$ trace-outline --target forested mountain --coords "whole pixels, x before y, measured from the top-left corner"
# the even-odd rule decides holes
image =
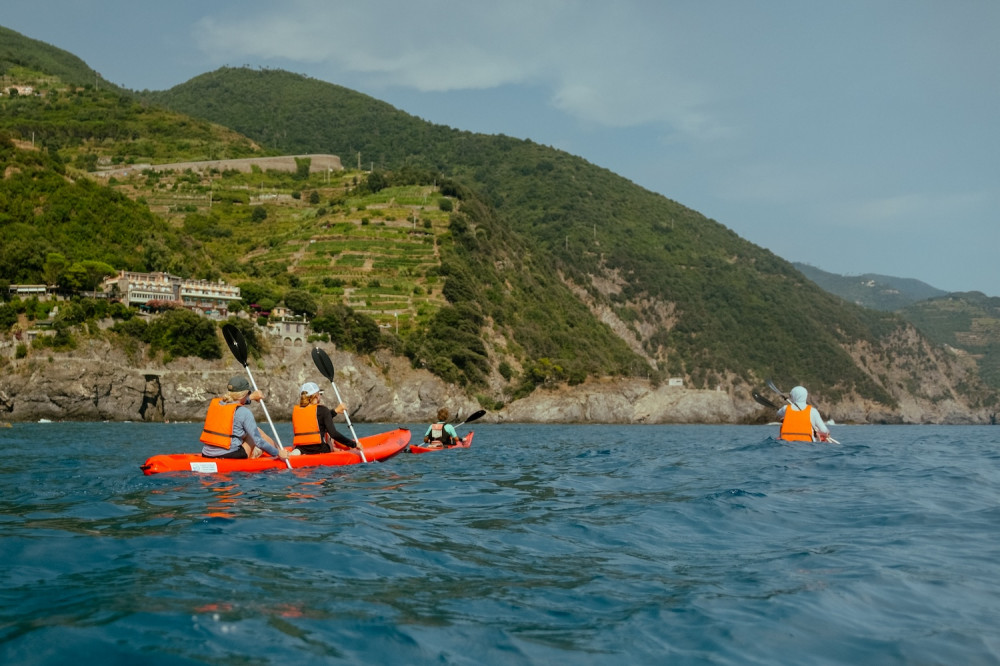
[[[65,170],[70,187],[105,191],[103,185],[84,184],[83,166],[210,158],[214,155],[335,153],[350,170],[357,159],[369,172],[349,172],[337,183],[290,183],[272,174],[210,174],[208,183],[183,173],[164,178],[149,171],[109,186],[133,199],[121,206],[151,206],[153,197],[187,188],[212,207],[170,205],[150,214],[136,248],[167,247],[172,258],[152,261],[144,249],[117,258],[115,265],[205,274],[234,281],[253,279],[259,294],[274,286],[309,289],[320,298],[350,301],[350,287],[304,274],[312,246],[367,232],[352,254],[397,232],[435,248],[430,268],[397,270],[403,288],[428,296],[393,346],[429,369],[478,393],[512,396],[498,381],[529,388],[545,381],[576,383],[599,376],[682,377],[687,387],[724,388],[743,395],[766,377],[813,386],[821,399],[866,401],[892,407],[902,396],[916,393],[935,401],[942,395],[984,402],[994,399],[962,379],[948,355],[919,337],[901,317],[846,303],[815,285],[790,263],[742,239],[721,224],[578,157],[526,140],[476,134],[429,123],[367,96],[328,83],[281,71],[223,68],[166,91],[141,94],[71,90],[14,109],[1,129],[20,142],[33,130],[47,136],[63,131],[63,139],[45,146],[52,171]],[[0,227],[21,230],[34,225],[37,243],[73,245],[53,231],[77,213],[59,216],[46,199],[14,192],[38,192],[22,182],[13,188]],[[62,96],[93,117],[119,112],[129,131],[116,133],[108,123],[76,124],[71,142],[58,115]],[[295,196],[287,205],[247,208],[247,188],[279,187]],[[441,218],[427,207],[428,193],[454,202],[455,209]],[[397,209],[405,188],[417,187],[424,203]],[[916,390],[931,366],[941,381]],[[84,243],[76,252],[116,258]],[[313,189],[316,201],[308,206],[299,195],[301,189]],[[32,265],[13,256],[1,260],[12,278],[9,262]],[[413,216],[412,225],[400,225],[399,211]],[[5,75],[25,71],[7,61]],[[28,63],[46,72],[43,56]],[[184,142],[185,127],[197,141]]]
[[[896,311],[922,300],[944,296],[947,292],[912,278],[903,278],[874,274],[866,274],[855,276],[847,276],[830,273],[804,263],[793,263],[795,267],[820,287],[850,302],[869,308],[885,311]]]
[[[97,184],[86,178],[67,178],[65,166],[47,151],[17,149],[10,140],[0,136],[0,167],[5,175],[0,181],[0,230],[4,238],[0,246],[0,280],[10,283],[56,283],[56,276],[74,264],[99,262],[118,269],[139,270],[170,270],[194,273],[203,260],[185,237],[150,212],[149,208],[112,189]]]
[[[1000,390],[1000,298],[986,296],[980,292],[964,292],[949,294],[919,301],[905,307],[900,313],[937,343],[961,350],[969,354],[976,360],[981,378],[994,391]]]
[[[950,293],[914,279],[872,274],[845,276],[829,273],[808,265],[795,263],[796,267],[823,289],[846,300],[872,309],[897,312],[935,342],[969,354],[976,362],[981,379],[993,390],[1000,390],[1000,299],[986,296],[980,292]]]
[[[94,86],[121,92],[119,87],[106,81],[82,60],[73,54],[40,41],[32,39],[0,25],[0,74],[6,74],[19,68],[42,72],[59,79],[64,83],[82,86]]]
[[[525,140],[464,132],[425,122],[371,98],[331,84],[280,71],[223,68],[148,98],[171,108],[236,129],[268,147],[287,152],[328,151],[350,157],[358,153],[387,170],[422,169],[456,180],[486,199],[502,225],[522,239],[542,275],[550,271],[662,374],[686,377],[689,385],[708,387],[755,381],[772,374],[830,388],[830,394],[856,392],[873,399],[891,402],[890,393],[854,362],[848,349],[862,340],[885,340],[906,324],[897,317],[847,305],[815,286],[786,261],[742,239],[721,224],[575,156]],[[561,356],[575,356],[576,350],[567,346]]]

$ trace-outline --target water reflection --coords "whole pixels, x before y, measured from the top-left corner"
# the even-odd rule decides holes
[[[217,478],[213,480],[207,479],[201,479],[202,485],[212,492],[209,496],[208,511],[205,515],[210,518],[235,519],[235,514],[231,511],[244,493],[235,482],[219,482]]]

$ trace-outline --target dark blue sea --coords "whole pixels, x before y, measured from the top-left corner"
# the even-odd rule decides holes
[[[152,454],[196,450],[200,424],[30,423],[0,430],[0,664],[688,664],[880,664],[1000,665],[1000,427],[835,426],[838,445],[777,443],[767,426],[590,426],[469,424],[477,431],[471,449],[397,456],[381,464],[220,476],[187,474],[144,476],[138,466]],[[397,425],[356,424],[360,436]],[[291,426],[277,424],[285,442]],[[415,440],[425,427],[411,424]]]

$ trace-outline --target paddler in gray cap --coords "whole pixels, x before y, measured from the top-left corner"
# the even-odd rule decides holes
[[[227,386],[227,393],[212,400],[208,409],[202,435],[200,440],[203,444],[202,455],[209,458],[247,459],[260,457],[262,451],[286,460],[289,453],[283,449],[279,449],[258,427],[249,405],[253,401],[260,401],[263,397],[260,391],[251,392],[250,384],[242,375],[231,377]]]

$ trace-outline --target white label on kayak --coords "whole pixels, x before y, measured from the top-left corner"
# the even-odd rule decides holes
[[[218,473],[217,463],[213,462],[190,462],[191,471],[205,473]]]

